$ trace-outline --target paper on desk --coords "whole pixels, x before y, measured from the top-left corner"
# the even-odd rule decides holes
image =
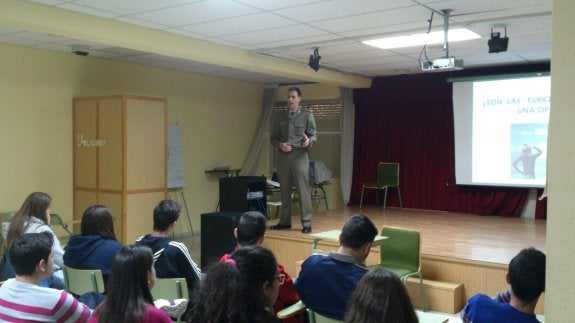
[[[267,185],[276,187],[280,187],[280,183],[269,179],[267,179],[266,182]]]

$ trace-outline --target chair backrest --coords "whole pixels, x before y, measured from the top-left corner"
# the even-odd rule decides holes
[[[381,185],[395,186],[399,186],[399,163],[393,163],[381,162],[378,164],[377,179],[377,183]]]
[[[69,230],[68,226],[62,219],[58,214],[52,213],[50,215],[50,223],[52,226],[57,225],[61,226],[63,230],[67,232],[70,235],[74,234]]]
[[[88,270],[78,269],[72,268],[64,265],[63,271],[66,290],[71,293],[77,295],[83,295],[84,293],[91,292],[104,293],[105,288],[103,278],[102,271],[98,269],[92,269]]]
[[[178,299],[188,299],[189,301],[189,296],[186,279],[184,278],[157,278],[154,286],[151,292],[154,300],[161,299],[171,300]]]
[[[65,223],[59,215],[54,213],[51,213],[50,218],[50,224],[52,228],[57,236],[63,247],[66,245],[70,238],[73,233],[70,230],[67,223]]]
[[[384,267],[392,267],[409,269],[412,272],[416,272],[420,270],[420,255],[421,241],[419,231],[414,230],[388,226],[384,226],[382,230],[382,235],[388,237],[381,247],[380,251],[381,263]]]

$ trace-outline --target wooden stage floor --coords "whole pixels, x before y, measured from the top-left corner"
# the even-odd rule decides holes
[[[508,264],[512,257],[522,249],[531,246],[545,252],[546,248],[546,221],[495,216],[481,216],[470,214],[453,213],[441,211],[389,208],[384,212],[380,207],[368,206],[361,209],[354,207],[318,212],[313,215],[313,232],[318,232],[341,228],[348,217],[356,213],[362,213],[370,218],[381,232],[383,225],[396,226],[415,229],[421,231],[422,241],[422,254],[426,255],[499,264]],[[266,231],[266,236],[288,237],[298,239],[309,239],[311,244],[312,237],[302,233],[299,217],[294,216],[292,220],[293,228],[289,230]],[[278,219],[268,221],[270,225],[276,224]]]

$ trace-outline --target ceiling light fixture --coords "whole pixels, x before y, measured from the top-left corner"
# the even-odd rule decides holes
[[[439,44],[444,42],[444,31],[435,31],[435,32],[415,34],[407,36],[402,36],[383,38],[371,40],[363,41],[365,44],[383,49],[389,49],[410,47],[435,44]],[[465,28],[461,28],[457,29],[453,29],[448,31],[449,42],[461,41],[481,38],[481,36]]]
[[[491,38],[488,42],[489,49],[489,53],[493,53],[506,52],[508,47],[509,39],[506,34],[506,26],[503,26],[505,31],[505,37],[501,38],[501,33],[499,32],[494,32],[492,27],[491,30]]]
[[[317,47],[314,51],[314,52],[311,56],[310,54],[308,65],[310,67],[317,72],[319,70],[320,66],[320,62],[321,56],[319,56],[318,48]]]

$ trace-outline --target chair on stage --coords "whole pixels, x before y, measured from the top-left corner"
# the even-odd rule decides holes
[[[362,186],[362,191],[360,203],[360,208],[362,207],[364,192],[365,189],[376,189],[376,204],[379,204],[379,190],[384,190],[384,195],[383,210],[386,210],[387,192],[388,188],[396,188],[398,193],[399,201],[400,208],[402,208],[402,201],[400,188],[399,175],[399,163],[394,163],[380,162],[378,166],[377,173],[377,183],[364,183]]]
[[[89,292],[104,293],[105,288],[103,278],[102,271],[98,269],[85,270],[72,268],[68,266],[64,265],[63,271],[66,290],[71,293],[79,296]]]
[[[342,323],[343,321],[338,320],[326,317],[314,312],[310,309],[306,307],[304,303],[301,300],[296,303],[280,311],[276,314],[279,319],[282,320],[296,315],[303,312],[303,311],[307,311],[309,323]]]
[[[421,243],[420,232],[416,230],[407,229],[396,227],[384,226],[381,235],[389,238],[380,246],[380,264],[369,266],[369,268],[374,268],[378,266],[382,267],[396,274],[402,280],[404,284],[407,284],[407,279],[412,276],[418,276],[420,281],[421,302],[421,309],[425,311],[425,305],[423,279],[421,272]]]

